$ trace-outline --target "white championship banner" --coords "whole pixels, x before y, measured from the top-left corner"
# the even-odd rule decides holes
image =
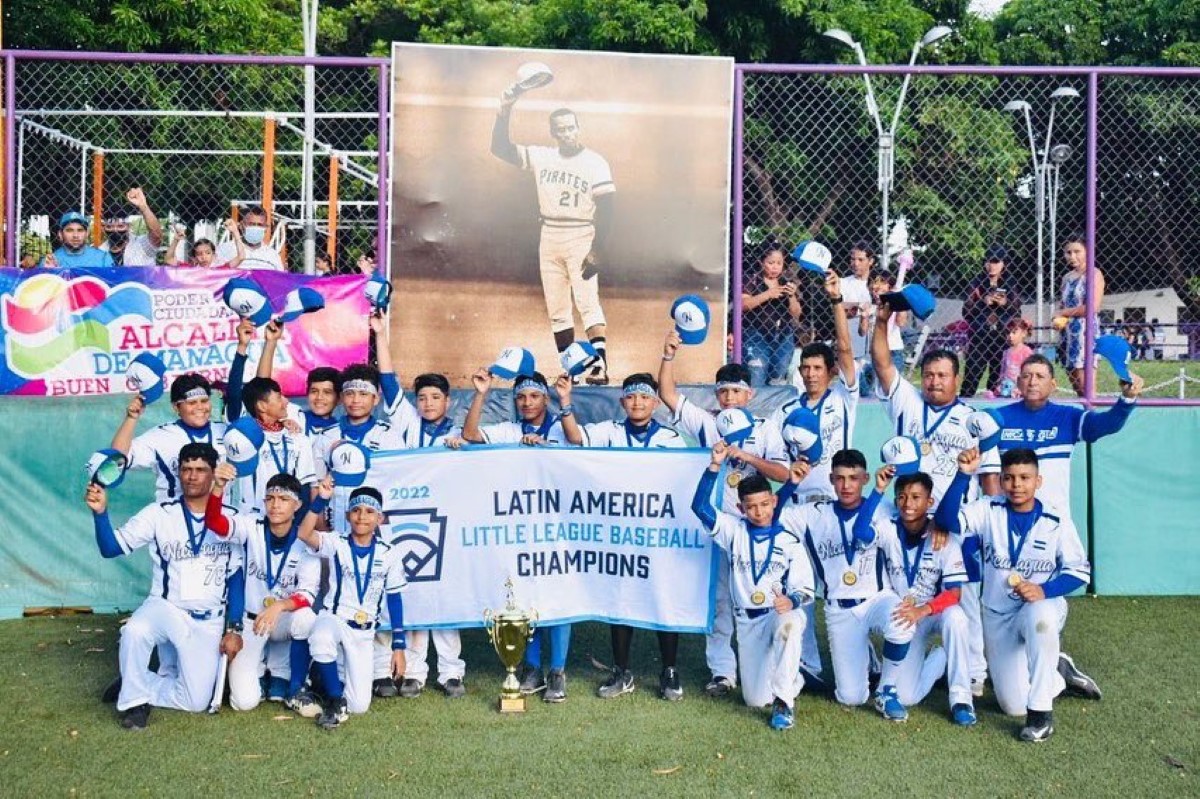
[[[481,626],[485,609],[501,610],[505,603],[504,582],[511,577],[518,606],[536,611],[544,624],[597,620],[659,630],[707,632],[713,613],[716,561],[710,536],[690,508],[695,488],[710,458],[707,450],[603,449],[473,446],[460,451],[428,449],[378,454],[372,459],[368,482],[383,492],[386,521],[381,533],[386,541],[402,548],[409,584],[403,596],[406,628],[457,628]]]

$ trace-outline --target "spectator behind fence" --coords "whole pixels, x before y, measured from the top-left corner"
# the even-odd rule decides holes
[[[61,246],[45,257],[41,265],[47,268],[82,268],[113,267],[114,263],[109,253],[88,244],[88,226],[86,217],[76,211],[70,211],[63,214],[59,221],[59,231],[58,235]]]
[[[1077,234],[1068,239],[1063,249],[1064,259],[1070,270],[1063,278],[1060,309],[1054,321],[1054,326],[1063,332],[1064,365],[1067,369],[1073,389],[1080,396],[1085,395],[1084,376],[1084,319],[1087,318],[1090,331],[1094,336],[1097,325],[1097,314],[1102,303],[1105,290],[1104,274],[1097,268],[1095,272],[1095,284],[1093,288],[1093,304],[1090,314],[1086,307],[1087,244],[1082,235]]]
[[[1008,345],[1003,354],[999,376],[994,382],[993,391],[996,396],[1008,398],[1022,398],[1018,383],[1023,363],[1035,352],[1026,343],[1029,334],[1032,330],[1032,326],[1027,320],[1018,317],[1010,320],[1006,327],[1007,341]]]
[[[861,315],[857,330],[865,336],[870,335],[875,323],[876,311],[881,295],[896,288],[896,277],[884,270],[873,270],[870,277],[871,307]],[[893,363],[900,373],[904,373],[905,361],[904,345],[900,330],[907,322],[907,312],[893,312],[888,319],[887,336]],[[860,378],[860,395],[868,398],[874,390],[875,372],[873,364],[869,361],[862,366]]]
[[[280,271],[287,271],[278,253],[266,239],[268,216],[266,211],[260,206],[252,206],[242,211],[240,225],[241,238],[244,242],[245,252],[239,268],[246,269],[270,269]],[[215,262],[216,266],[230,266],[239,254],[239,248],[235,235],[231,233],[231,239],[224,242],[217,248]]]
[[[1014,281],[1005,273],[1009,255],[1006,247],[996,244],[988,248],[985,258],[984,273],[972,280],[968,287],[963,308],[963,317],[969,325],[969,334],[961,397],[973,397],[985,372],[990,373],[990,386],[1000,380],[1002,358],[1006,345],[1007,324],[1014,318],[1020,318],[1021,298]]]
[[[115,203],[109,206],[102,221],[106,239],[98,248],[109,252],[115,266],[145,267],[157,266],[157,249],[162,244],[163,232],[161,224],[149,205],[141,187],[133,187],[126,192],[125,199],[136,213],[142,217],[147,233],[131,235],[129,221],[130,209],[122,203]]]
[[[206,238],[199,239],[192,245],[189,258],[180,263],[178,256],[180,243],[185,243],[186,229],[184,225],[176,225],[173,231],[171,243],[169,244],[166,263],[170,266],[192,266],[202,268],[213,268],[217,266],[215,262],[216,246],[212,241]],[[231,219],[225,221],[225,226],[230,235],[230,240],[236,245],[236,255],[222,268],[238,268],[245,257],[245,248],[240,236],[238,224]]]
[[[1157,318],[1152,318],[1150,338],[1153,345],[1152,352],[1154,360],[1163,360],[1164,356],[1165,338],[1165,332],[1163,327]]]
[[[776,242],[769,242],[764,248],[757,267],[748,274],[743,285],[743,342],[744,362],[750,370],[752,386],[759,386],[786,379],[795,348],[795,327],[801,316],[802,310],[798,295],[798,285],[783,275],[785,256],[783,246]]]
[[[876,267],[876,255],[871,245],[864,241],[858,241],[851,249],[849,256],[850,273],[841,280],[843,303],[850,326],[852,352],[861,372],[869,360],[868,348],[871,332],[869,327],[864,334],[858,321],[862,315],[869,313],[873,309],[872,296],[870,290],[870,275]]]

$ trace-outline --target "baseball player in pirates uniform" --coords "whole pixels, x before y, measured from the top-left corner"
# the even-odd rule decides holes
[[[919,704],[943,675],[947,677],[952,720],[962,727],[976,724],[968,662],[966,617],[957,603],[967,577],[961,547],[944,533],[935,533],[929,515],[932,504],[932,480],[922,472],[900,475],[895,482],[896,507],[888,507],[883,493],[895,475],[895,466],[885,466],[877,472],[875,489],[864,503],[862,512],[875,520],[875,530],[884,559],[884,567],[893,591],[902,598],[895,617],[914,627],[913,638],[895,680],[898,699],[905,707]],[[927,643],[933,635],[940,637],[942,644],[930,650]],[[875,507],[883,507],[885,512],[877,515]]]
[[[763,418],[755,417],[753,431],[740,447],[731,448],[727,457],[728,474],[722,502],[718,510],[736,514],[738,506],[737,484],[751,474],[759,473],[771,480],[780,481],[788,479],[788,460],[778,426],[770,424]],[[729,565],[725,551],[721,550],[716,593],[716,609],[712,631],[706,638],[706,658],[712,677],[706,686],[706,693],[711,696],[723,696],[736,686],[737,660],[732,645],[734,625],[729,585]],[[673,424],[680,430],[696,439],[701,447],[712,447],[721,438],[717,431],[714,413],[699,407],[677,391],[673,362],[682,343],[678,333],[673,329],[666,339],[658,378],[660,397],[671,411]],[[720,409],[745,408],[753,396],[749,369],[742,364],[727,364],[716,371],[715,395]]]
[[[227,483],[236,479],[236,470],[229,464],[219,464],[205,516],[206,526],[242,550],[242,569],[230,580],[229,628],[241,637],[242,647],[231,660],[228,672],[231,708],[249,711],[259,704],[262,698],[258,669],[271,643],[280,655],[268,658],[272,682],[282,682],[285,688],[279,692],[281,700],[295,696],[306,674],[308,663],[307,646],[291,647],[292,641],[306,639],[315,619],[309,594],[299,589],[299,567],[306,550],[297,539],[298,517],[306,490],[292,474],[278,473],[269,478],[264,493],[264,514],[225,514],[221,498]],[[297,655],[296,673],[292,673],[291,655]]]
[[[621,405],[626,414],[625,420],[611,420],[585,425],[582,429],[582,442],[585,447],[639,449],[666,449],[687,447],[685,440],[672,428],[660,424],[652,417],[659,404],[657,381],[648,373],[636,373],[625,378],[622,385]],[[633,626],[614,624],[610,626],[614,661],[614,672],[598,690],[600,698],[613,698],[634,691],[634,677],[629,665]],[[659,694],[664,699],[675,702],[683,698],[683,692],[677,667],[679,633],[659,630],[657,634],[663,668],[660,677]]]
[[[347,719],[349,713],[365,713],[369,707],[372,693],[374,633],[383,620],[381,615],[385,599],[392,632],[391,672],[394,680],[405,673],[405,639],[401,593],[407,583],[399,552],[380,537],[379,528],[384,519],[381,492],[365,485],[352,491],[347,512],[350,533],[345,537],[330,533],[317,534],[318,541],[311,541],[316,521],[303,526],[306,542],[317,543],[316,552],[305,560],[303,584],[313,584],[319,569],[318,557],[329,563],[329,584],[325,607],[317,617],[309,637],[310,648],[324,687],[326,703],[316,723],[324,729],[334,729]],[[331,483],[322,481],[309,515],[320,517],[333,493]]]
[[[167,502],[180,498],[180,487],[178,454],[184,445],[190,443],[205,443],[215,448],[220,456],[224,455],[222,442],[225,424],[211,422],[211,387],[207,379],[198,374],[189,373],[178,377],[170,384],[171,403],[179,417],[176,421],[158,426],[134,438],[137,422],[146,407],[140,396],[135,396],[127,406],[124,419],[115,433],[110,447],[127,454],[129,469],[154,469],[156,473],[156,502]]]
[[[491,153],[498,158],[532,174],[536,185],[542,227],[539,248],[540,273],[552,330],[559,353],[575,341],[572,296],[588,338],[601,357],[584,376],[588,384],[602,385],[608,382],[606,352],[606,322],[599,298],[597,269],[607,261],[605,249],[612,226],[615,186],[609,164],[601,155],[583,146],[579,139],[580,127],[576,114],[568,108],[556,109],[549,116],[549,132],[556,146],[516,145],[510,139],[509,128],[513,105],[525,90],[517,83],[502,94],[499,112],[493,127]]]
[[[1043,742],[1054,733],[1053,700],[1066,688],[1076,689],[1066,681],[1067,671],[1061,659],[1061,634],[1068,612],[1065,596],[1090,582],[1090,564],[1073,522],[1035,497],[1041,482],[1037,454],[1028,448],[1005,451],[1001,461],[1004,497],[987,497],[961,505],[971,477],[981,466],[978,450],[969,450],[958,456],[960,470],[935,517],[937,525],[968,540],[976,539],[983,559],[984,636],[994,690],[1002,711],[1010,715],[1026,715],[1019,737],[1028,742]],[[1079,692],[1098,699],[1099,693]]]
[[[806,464],[794,464],[791,478],[780,491],[780,501],[786,503],[778,521],[785,528],[803,536],[814,567],[825,588],[825,619],[835,677],[835,698],[844,705],[861,705],[870,698],[868,678],[870,635],[874,631],[884,636],[880,684],[875,696],[875,707],[887,720],[906,721],[908,712],[898,698],[897,685],[901,663],[906,657],[914,629],[894,616],[902,601],[885,581],[876,527],[887,519],[865,507],[862,489],[867,481],[866,458],[856,450],[842,450],[831,460],[832,478],[837,500],[797,505],[785,501],[807,474]]]
[[[115,701],[123,729],[145,729],[152,706],[199,712],[207,708],[212,698],[222,649],[227,585],[233,547],[205,524],[205,513],[218,455],[212,445],[197,442],[184,445],[173,458],[178,464],[178,499],[150,504],[115,531],[107,513],[106,490],[93,483],[87,489],[86,504],[92,510],[97,545],[104,558],[119,557],[146,546],[154,554],[151,593],[121,629],[119,651],[120,679],[105,691],[105,700]],[[169,644],[178,657],[171,674],[150,672],[148,665],[153,648]]]
[[[799,535],[775,522],[776,499],[766,478],[754,474],[738,483],[741,515],[719,512],[712,504],[712,495],[729,448],[722,440],[713,447],[711,462],[699,482],[691,508],[713,535],[714,543],[727,553],[732,572],[729,577],[738,635],[738,661],[744,702],[752,708],[772,704],[771,727],[780,731],[794,726],[794,702],[805,683],[800,667],[803,632],[807,622],[801,606],[813,602],[814,584],[812,567]]]

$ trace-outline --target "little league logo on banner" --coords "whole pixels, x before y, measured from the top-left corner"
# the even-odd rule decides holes
[[[509,447],[473,447],[462,451],[428,449],[373,457],[367,483],[382,488],[387,519],[383,537],[401,549],[409,583],[404,599],[406,623],[416,628],[480,627],[485,609],[504,607],[506,579],[511,578],[521,605],[537,610],[541,624],[594,620],[682,632],[707,632],[714,604],[716,558],[710,536],[689,508],[696,485],[710,457],[702,450],[641,450]]]
[[[127,367],[140,353],[152,353],[165,364],[168,380],[181,373],[199,372],[213,381],[226,380],[237,345],[237,316],[219,299],[222,288],[240,271],[219,269],[116,268],[110,269],[48,270],[0,269],[0,342],[4,359],[0,366],[0,394],[63,396],[112,394],[133,391],[124,378]],[[280,310],[289,291],[299,286],[313,287],[325,298],[326,308],[290,322],[279,350],[274,376],[288,395],[303,395],[307,371],[318,366],[366,359],[368,303],[363,293],[363,276],[317,278],[258,270],[252,275]],[[248,352],[252,363],[262,346],[261,331]]]

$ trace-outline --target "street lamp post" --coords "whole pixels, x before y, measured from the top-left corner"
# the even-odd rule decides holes
[[[1054,90],[1050,95],[1050,113],[1045,136],[1045,145],[1039,155],[1035,140],[1031,117],[1031,105],[1025,100],[1015,100],[1008,102],[1002,109],[1008,112],[1019,113],[1024,117],[1034,175],[1037,248],[1036,297],[1036,325],[1038,333],[1038,342],[1042,341],[1044,322],[1044,299],[1045,295],[1044,276],[1045,263],[1044,248],[1044,225],[1046,218],[1049,163],[1051,156],[1051,143],[1057,100],[1065,98],[1079,98],[1079,92],[1071,87],[1063,86]],[[1052,251],[1055,245],[1053,229],[1050,244]],[[1068,146],[1063,161],[1071,155]],[[1054,166],[1056,174],[1060,161],[1056,161]],[[1055,206],[1057,201],[1057,190],[1054,194]],[[1051,289],[1054,282],[1051,277]],[[1053,264],[1053,253],[1050,258]]]
[[[863,72],[866,91],[866,103],[868,112],[876,126],[877,136],[877,182],[881,197],[881,229],[880,266],[886,269],[888,265],[888,240],[890,224],[890,195],[894,179],[895,136],[911,79],[911,71],[905,74],[900,94],[894,109],[889,128],[885,131],[869,74]],[[949,27],[939,25],[933,27],[914,43],[908,66],[912,69],[922,49],[939,41],[954,32]],[[863,48],[848,32],[840,29],[831,29],[822,34],[849,48],[855,53],[861,66],[869,66]]]

